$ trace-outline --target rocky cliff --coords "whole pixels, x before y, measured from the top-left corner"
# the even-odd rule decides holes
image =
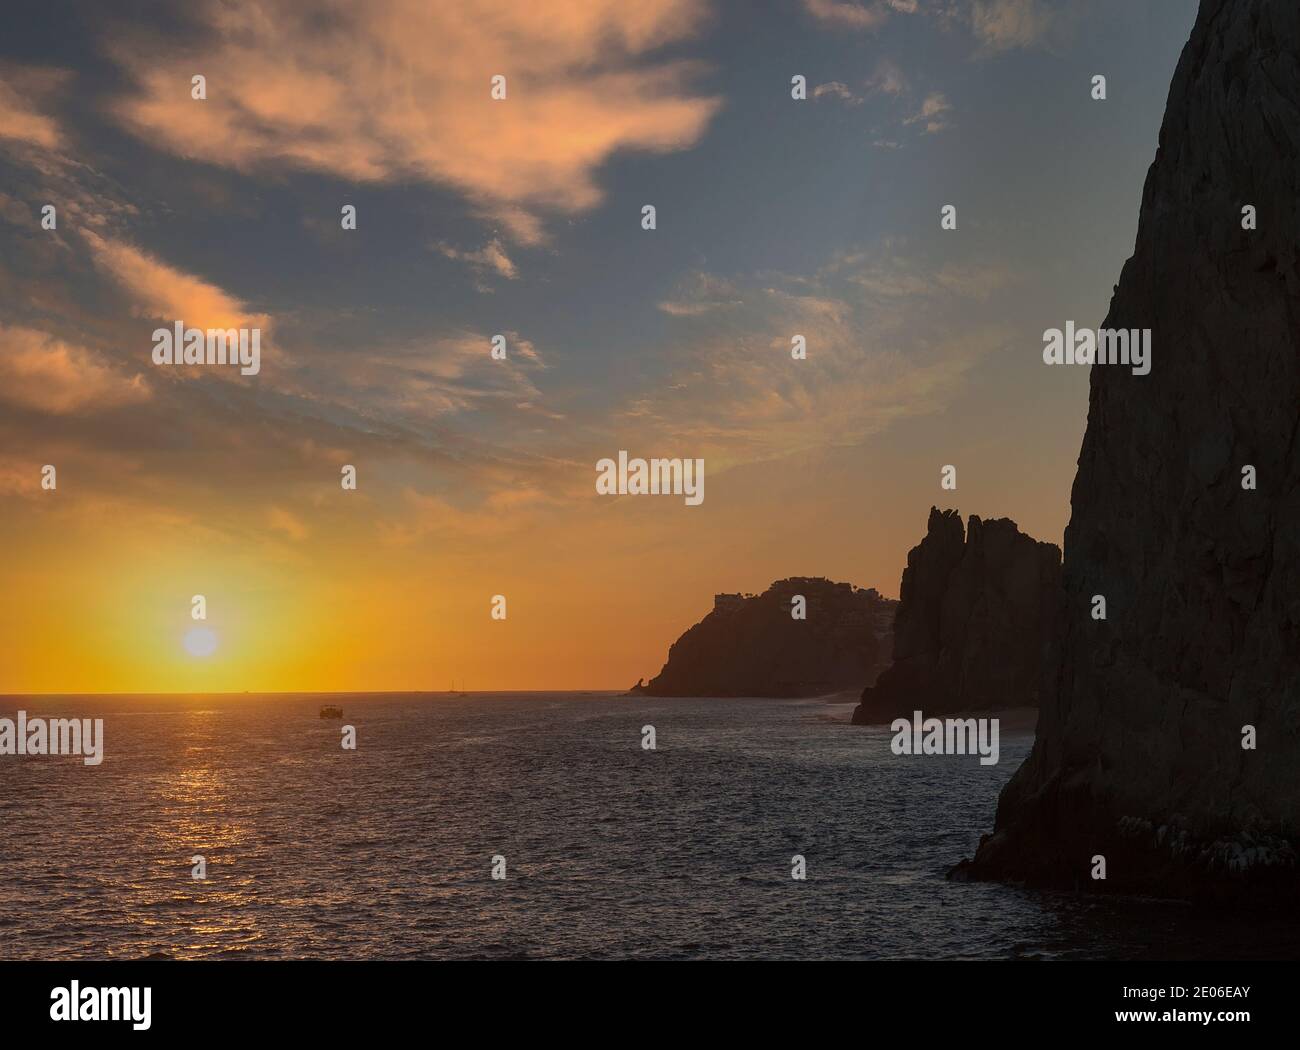
[[[683,634],[671,647],[665,667],[645,687],[646,694],[663,696],[811,696],[858,688],[866,681],[872,681],[890,658],[893,616],[897,602],[882,597],[873,589],[861,589],[820,578],[792,578],[776,582],[763,595],[717,594],[713,611]],[[795,595],[803,595],[805,619],[794,619]]]
[[[994,832],[957,874],[1194,898],[1268,899],[1274,889],[1293,907],[1298,897],[1295,839],[1300,829],[1300,303],[1300,6],[1293,0],[1204,0],[1172,82],[1155,160],[1144,185],[1134,256],[1124,265],[1104,327],[1152,329],[1152,369],[1143,377],[1124,367],[1093,366],[1087,427],[1072,493],[1072,518],[1065,537],[1066,616],[1033,751],[1001,796]],[[1091,615],[1096,595],[1106,598],[1106,619]],[[1106,879],[1093,878],[1096,856],[1106,857]]]
[[[1046,647],[1056,626],[1061,597],[1060,550],[1023,534],[1009,518],[984,521],[973,515],[965,532],[958,511],[931,508],[926,535],[909,553],[901,584],[900,605],[895,625],[894,662],[864,694],[852,718],[855,724],[883,723],[919,710],[926,714],[1038,705]]]

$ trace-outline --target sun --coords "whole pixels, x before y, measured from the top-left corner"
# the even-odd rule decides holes
[[[192,627],[185,635],[183,641],[184,647],[189,654],[196,657],[208,657],[217,649],[218,639],[214,631],[206,627]]]

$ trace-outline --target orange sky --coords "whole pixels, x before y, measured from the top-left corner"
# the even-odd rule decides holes
[[[1095,18],[1022,17],[1008,0],[958,6],[811,2],[762,12],[710,0],[545,2],[379,0],[311,19],[289,0],[247,8],[202,0],[178,24],[144,27],[103,12],[54,55],[38,24],[0,50],[0,667],[0,692],[269,691],[624,688],[659,671],[671,641],[708,611],[715,591],[760,591],[787,575],[821,575],[897,595],[901,571],[933,504],[1016,521],[1033,537],[1060,543],[1086,410],[1087,372],[1041,365],[1043,327],[1098,322],[1126,254],[1172,62],[1186,29],[1109,2]],[[175,323],[261,330],[261,372],[155,366],[150,333]],[[706,460],[706,499],[597,496],[595,463],[619,453]],[[1126,93],[1101,110],[1087,97],[1089,62],[1104,41]],[[216,651],[196,657],[184,645],[192,595],[204,594]],[[959,231],[940,230],[939,206],[957,200]],[[489,98],[489,77],[508,73],[508,99]],[[808,75],[808,99],[791,99],[791,72]],[[939,489],[943,464],[958,466],[957,492]],[[342,230],[340,205],[357,206],[359,228]],[[357,491],[339,487],[342,465],[358,467]],[[791,360],[792,334],[806,336],[808,360]],[[660,210],[654,232],[639,224],[647,200]],[[58,467],[58,489],[41,489],[43,465]],[[508,339],[506,361],[488,354],[495,333]],[[494,594],[506,595],[507,619],[490,618]],[[207,98],[192,97],[193,73],[207,75]],[[57,228],[40,226],[44,205],[58,206]],[[1031,91],[1040,109],[1007,105]]]
[[[308,531],[297,539],[269,529],[262,538],[231,538],[192,522],[136,519],[63,488],[4,524],[4,542],[12,551],[21,532],[23,559],[5,565],[4,592],[21,597],[0,610],[0,657],[6,692],[446,689],[453,678],[472,689],[613,688],[657,672],[673,639],[708,610],[715,590],[758,591],[780,576],[803,574],[850,580],[895,595],[906,551],[918,538],[931,500],[942,504],[937,466],[929,478],[889,468],[886,460],[852,450],[801,455],[788,462],[739,468],[710,481],[704,505],[634,497],[569,507],[474,537],[436,531],[411,539],[390,536],[372,507],[346,508],[354,495],[320,489],[336,507],[299,511]],[[972,474],[962,509],[993,514],[1010,505],[1034,534],[1057,539],[1064,522],[1063,485],[1025,460],[1023,483],[1010,486]],[[182,646],[193,594],[203,594],[219,647],[209,658],[191,658]],[[828,492],[822,479],[857,469],[861,488]],[[507,597],[507,620],[490,619],[491,597]],[[885,512],[879,496],[887,491],[893,505]]]

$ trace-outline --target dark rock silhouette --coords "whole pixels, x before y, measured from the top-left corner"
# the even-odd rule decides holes
[[[1300,826],[1300,377],[1300,8],[1293,0],[1204,0],[1172,82],[1157,152],[1144,187],[1134,255],[1124,266],[1104,327],[1152,329],[1152,370],[1144,377],[1117,366],[1092,367],[1088,422],[1072,494],[1072,518],[1065,537],[1066,616],[1033,751],[1000,797],[995,830],[955,875],[1206,900],[1297,901],[1296,837]],[[1089,614],[1094,594],[1106,596],[1107,619]],[[1256,208],[1258,229],[1243,229],[1243,207]],[[1106,857],[1106,880],[1090,877],[1097,855]],[[1242,748],[1246,725],[1257,732],[1256,750]],[[1248,465],[1257,472],[1257,489],[1243,487]]]
[[[910,551],[901,582],[900,603],[895,626],[894,662],[864,694],[852,717],[855,724],[883,723],[921,710],[925,715],[1038,705],[1046,648],[1056,624],[1061,600],[1060,551],[1055,545],[1033,540],[1008,519],[983,520],[971,515],[965,534],[958,511],[931,509],[925,538]]]
[[[881,597],[878,592],[823,578],[793,578],[777,581],[762,595],[716,594],[713,611],[686,632],[671,646],[665,667],[646,686],[645,693],[660,696],[751,696],[774,697],[812,696],[859,688],[864,681],[872,681],[889,660],[895,601]],[[806,619],[792,619],[793,596],[802,594],[806,600]]]

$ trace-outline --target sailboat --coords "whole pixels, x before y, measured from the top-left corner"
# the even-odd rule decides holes
[[[455,690],[454,678],[452,681],[451,687],[448,692],[448,695],[454,697],[466,697],[468,694],[463,691],[459,692]]]

